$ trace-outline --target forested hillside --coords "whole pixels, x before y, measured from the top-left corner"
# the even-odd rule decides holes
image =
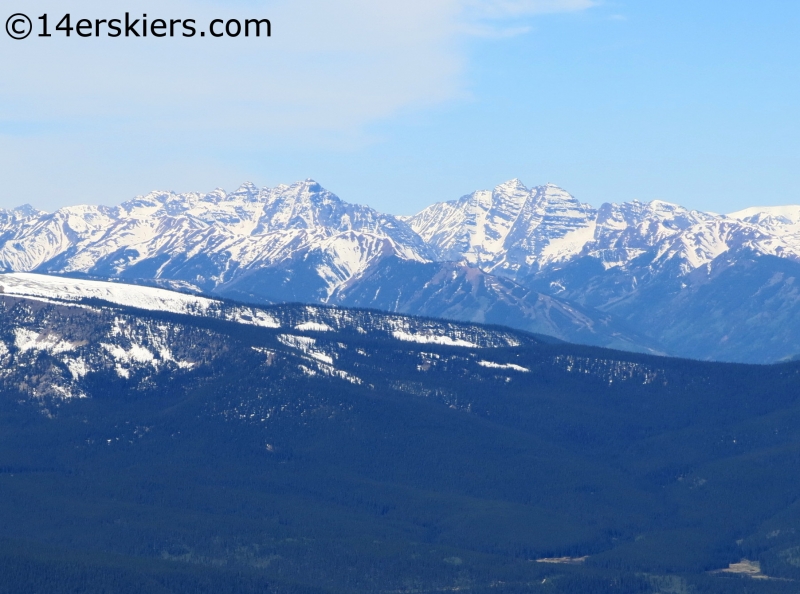
[[[570,345],[507,329],[391,315],[373,311],[287,305],[251,310],[249,320],[227,316],[226,304],[214,317],[137,309],[93,299],[72,302],[5,295],[0,300],[0,591],[5,592],[467,592],[642,592],[785,593],[800,591],[800,363],[760,366],[702,363]],[[756,578],[716,572],[744,559],[761,564]]]

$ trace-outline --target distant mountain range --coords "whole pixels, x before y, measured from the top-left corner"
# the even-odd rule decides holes
[[[605,204],[595,209],[552,184],[528,190],[518,179],[451,201],[436,204],[411,217],[397,217],[345,202],[310,179],[288,186],[260,189],[248,183],[230,194],[218,189],[210,194],[154,192],[113,207],[77,205],[46,214],[28,206],[0,213],[0,269],[122,280],[264,304],[298,302],[365,307],[466,321],[502,324],[578,343],[703,359],[769,363],[800,355],[800,206],[749,209],[728,215],[697,212],[666,202]]]

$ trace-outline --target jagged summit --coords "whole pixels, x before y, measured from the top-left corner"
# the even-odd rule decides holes
[[[323,263],[317,290],[324,296],[362,267],[390,252],[412,260],[422,260],[429,256],[427,247],[404,222],[365,206],[348,204],[310,179],[287,186],[258,189],[252,184],[244,184],[231,194],[219,189],[206,194],[192,193],[151,192],[115,207],[64,207],[51,215],[41,215],[36,222],[22,225],[13,217],[7,224],[13,227],[0,249],[0,266],[7,270],[27,271],[78,272],[103,276],[172,278],[193,283],[205,290],[213,290],[247,270],[268,268],[296,257],[334,261]]]
[[[27,217],[34,216],[41,213],[43,211],[40,211],[31,205],[26,203],[13,209],[12,208],[12,212],[19,214],[21,216]]]
[[[560,252],[546,249],[574,231],[589,227],[595,214],[591,206],[581,203],[564,190],[552,184],[529,189],[515,178],[498,186],[492,191],[479,191],[457,200],[433,205],[410,219],[411,227],[432,246],[441,260],[463,259],[489,270],[499,269],[511,274],[539,266]]]

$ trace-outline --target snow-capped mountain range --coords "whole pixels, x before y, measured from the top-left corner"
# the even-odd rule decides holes
[[[628,267],[643,254],[651,254],[646,265],[654,270],[676,261],[683,276],[707,264],[723,253],[741,248],[748,248],[761,255],[773,255],[800,260],[800,206],[749,209],[726,216],[695,211],[662,201],[604,204],[598,209],[582,203],[562,189],[550,184],[529,190],[517,179],[498,186],[494,191],[479,191],[455,201],[436,204],[408,219],[413,229],[430,245],[438,259],[447,260],[463,259],[487,271],[521,279],[583,256],[590,256],[602,264],[604,268]]]
[[[728,215],[698,212],[665,202],[606,204],[594,209],[553,184],[529,189],[517,179],[452,201],[435,204],[408,218],[382,214],[368,207],[345,203],[311,179],[291,185],[260,189],[247,183],[231,194],[218,189],[208,194],[154,192],[114,207],[77,205],[46,214],[28,206],[0,213],[0,269],[10,272],[32,272],[119,279],[259,303],[293,301],[373,307],[399,312],[504,324],[577,342],[703,358],[759,362],[774,361],[800,354],[800,298],[796,284],[800,270],[800,206],[748,209]]]

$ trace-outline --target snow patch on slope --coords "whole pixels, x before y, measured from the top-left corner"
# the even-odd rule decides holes
[[[333,330],[331,327],[323,323],[313,322],[305,322],[295,326],[295,329],[301,331],[328,332]]]
[[[524,367],[519,365],[509,363],[507,364],[502,364],[484,360],[482,360],[477,362],[480,366],[488,368],[503,369],[507,369],[514,370],[519,372],[526,373],[530,372],[530,369]]]
[[[23,297],[38,297],[68,301],[78,301],[86,299],[97,299],[128,307],[132,307],[152,311],[160,311],[183,314],[204,315],[217,301],[199,296],[187,295],[163,289],[118,283],[68,278],[28,273],[10,273],[0,275],[0,286],[5,294]]]
[[[87,280],[28,273],[8,273],[0,275],[0,294],[37,300],[52,303],[66,302],[77,303],[87,299],[96,299],[122,306],[147,310],[197,316],[218,318],[237,323],[269,328],[280,328],[280,324],[274,317],[259,309],[245,306],[225,307],[222,301],[194,295],[189,295],[165,289],[114,282]]]
[[[76,348],[76,345],[60,339],[60,337],[51,334],[45,331],[41,332],[37,332],[24,328],[15,328],[15,345],[20,352],[35,351],[45,351],[51,354],[58,354],[70,351]]]
[[[426,344],[434,344],[446,346],[478,348],[478,344],[461,339],[445,335],[427,334],[412,333],[399,330],[392,331],[392,336],[397,339],[402,341]]]

